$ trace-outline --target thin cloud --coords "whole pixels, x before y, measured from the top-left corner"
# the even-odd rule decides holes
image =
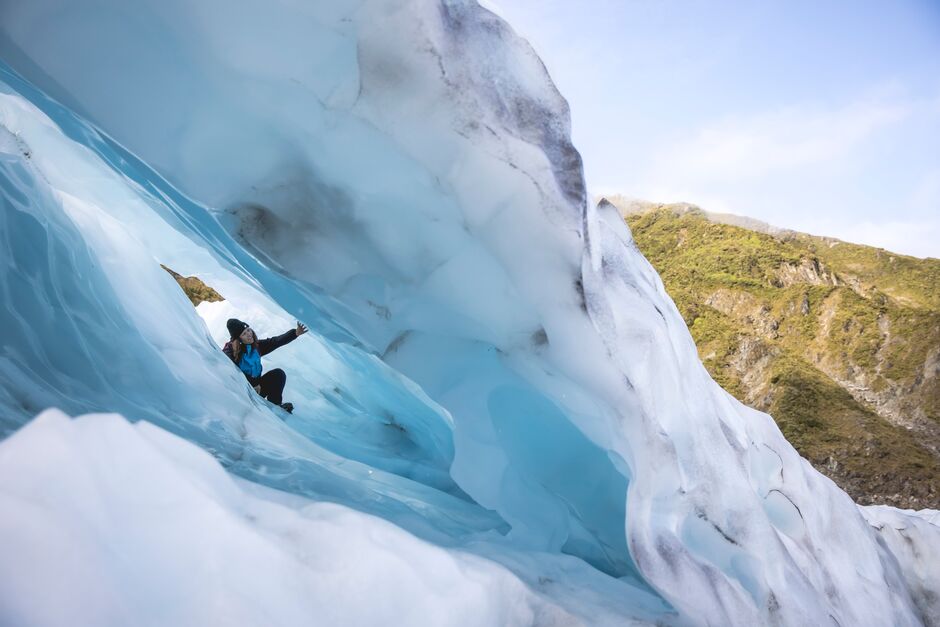
[[[666,148],[654,156],[651,178],[658,181],[662,179],[721,182],[763,177],[780,171],[832,162],[852,155],[853,151],[880,130],[902,121],[912,113],[911,104],[900,102],[860,102],[839,109],[825,110],[797,106],[746,116],[735,116],[704,127],[691,137]]]
[[[626,190],[632,195],[654,201],[688,201],[711,211],[737,214],[763,220],[773,225],[879,247],[905,254],[937,257],[940,238],[940,171],[932,158],[910,166],[922,174],[905,188],[898,188],[894,162],[884,160],[899,144],[895,137],[907,136],[916,128],[934,128],[936,99],[904,98],[904,90],[888,85],[877,92],[869,91],[867,97],[837,108],[794,106],[753,114],[732,116],[703,126],[686,138],[655,150],[647,168],[638,172],[637,182]]]
[[[918,184],[914,189],[911,195],[910,206],[917,211],[922,211],[927,210],[932,211],[934,215],[940,215],[940,168],[928,172],[922,176]]]

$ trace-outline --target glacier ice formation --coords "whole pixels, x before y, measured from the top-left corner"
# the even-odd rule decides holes
[[[117,624],[175,600],[161,622],[202,623],[232,596],[232,622],[302,622],[312,612],[350,624],[369,624],[377,616],[335,589],[365,571],[380,573],[366,583],[396,624],[615,624],[620,623],[905,625],[938,624],[937,521],[895,510],[861,508],[796,454],[768,416],[741,406],[707,376],[681,318],[616,212],[587,204],[579,154],[570,143],[567,107],[532,49],[501,20],[471,1],[162,0],[0,1],[0,284],[5,292],[0,312],[0,429],[8,435],[50,406],[72,415],[116,412],[139,424],[93,415],[70,421],[48,412],[0,444],[4,545],[14,557],[0,571],[0,607],[27,621],[62,624],[86,609],[89,622]],[[257,398],[217,349],[225,318],[234,312],[271,334],[300,318],[315,332],[270,356],[289,373],[288,394],[299,410],[288,418]],[[193,309],[158,263],[205,278],[227,301]],[[84,563],[28,550],[47,534],[94,560],[93,575],[72,591]],[[145,573],[149,561],[159,564],[156,576],[189,580],[195,567],[208,564],[211,573],[160,598]],[[56,599],[86,592],[96,600],[64,614],[43,614]],[[224,530],[207,547],[185,536],[212,538],[212,528],[180,509],[203,511]],[[265,578],[291,584],[253,586],[253,561],[265,561]],[[110,585],[127,575],[134,592],[119,604]],[[318,555],[350,557],[365,561],[348,572]],[[207,456],[162,429],[202,447],[231,472],[223,475]],[[41,585],[55,568],[63,568],[57,587]]]

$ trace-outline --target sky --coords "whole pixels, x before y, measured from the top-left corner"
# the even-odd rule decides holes
[[[573,140],[584,160],[588,186],[593,194],[615,193],[656,202],[691,202],[707,210],[750,216],[777,226],[879,247],[909,255],[940,258],[940,0],[761,0],[736,2],[691,0],[487,0],[481,3],[498,13],[535,47],[571,108]]]

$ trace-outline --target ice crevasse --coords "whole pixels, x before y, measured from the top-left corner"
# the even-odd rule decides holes
[[[570,141],[567,106],[532,49],[495,15],[467,1],[239,2],[0,0],[0,327],[0,428],[7,437],[0,448],[0,620],[26,624],[302,624],[643,624],[940,625],[940,530],[929,514],[859,506],[797,455],[768,416],[740,405],[707,377],[684,323],[614,208],[587,204],[580,157]],[[255,396],[219,350],[230,315],[249,320],[261,334],[276,334],[302,319],[313,331],[265,360],[288,371],[288,396],[299,408],[291,417]],[[158,263],[201,277],[227,299],[193,308]]]

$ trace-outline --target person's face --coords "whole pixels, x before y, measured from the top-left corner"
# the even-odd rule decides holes
[[[239,337],[242,343],[247,344],[252,344],[255,340],[255,336],[254,331],[250,327],[246,327],[242,332]]]

